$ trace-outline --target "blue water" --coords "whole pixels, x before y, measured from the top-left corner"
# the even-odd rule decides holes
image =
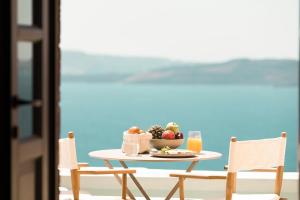
[[[297,165],[296,149],[298,128],[298,89],[291,87],[286,88],[266,86],[212,86],[178,85],[129,85],[94,83],[85,83],[63,82],[61,89],[61,136],[65,137],[69,130],[74,130],[76,135],[77,149],[79,160],[83,162],[89,162],[95,165],[103,165],[102,161],[89,158],[88,152],[99,149],[120,148],[122,140],[122,132],[133,125],[137,125],[146,130],[153,124],[165,124],[171,121],[178,123],[185,134],[190,130],[201,130],[204,149],[221,152],[223,157],[217,160],[201,162],[196,168],[201,169],[222,170],[227,161],[230,136],[235,136],[239,139],[255,139],[279,136],[281,131],[288,131],[288,140],[286,156],[286,171],[297,171]],[[129,163],[130,166],[177,169],[185,169],[188,163]]]

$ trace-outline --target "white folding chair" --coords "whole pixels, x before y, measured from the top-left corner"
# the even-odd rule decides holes
[[[136,170],[130,169],[106,169],[94,167],[90,167],[89,168],[88,163],[78,163],[77,160],[75,140],[73,132],[69,132],[68,134],[68,138],[60,139],[59,142],[59,157],[60,155],[59,164],[59,169],[66,169],[70,170],[71,174],[72,189],[74,200],[79,200],[80,182],[80,175],[85,174],[93,174],[97,175],[106,174],[122,174],[122,199],[124,200],[126,199],[127,183],[127,174],[131,174],[136,172]]]
[[[191,173],[178,173],[170,174],[171,177],[179,177],[179,185],[180,199],[183,200],[184,198],[184,181],[186,178],[201,179],[226,179],[226,200],[279,200],[282,186],[282,182],[284,169],[284,163],[286,144],[286,132],[282,132],[281,137],[268,139],[254,140],[243,141],[239,141],[234,137],[231,138],[229,153],[228,165],[228,169],[227,176],[216,176],[210,175],[208,176]],[[276,172],[275,186],[273,194],[236,194],[236,175],[238,171],[261,171]]]

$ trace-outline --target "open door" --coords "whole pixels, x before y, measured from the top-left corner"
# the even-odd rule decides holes
[[[0,6],[0,24],[1,28],[0,41],[0,76],[1,80],[0,93],[0,107],[1,113],[0,132],[2,135],[0,155],[2,172],[6,174],[1,181],[1,185],[5,185],[5,190],[1,192],[0,199],[23,200],[53,200],[58,199],[57,144],[59,132],[59,78],[60,74],[59,61],[59,0],[11,0],[9,1],[1,1]]]

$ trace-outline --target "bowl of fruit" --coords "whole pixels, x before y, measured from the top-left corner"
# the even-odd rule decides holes
[[[171,122],[167,124],[166,128],[164,128],[159,125],[155,125],[150,128],[147,132],[151,133],[152,134],[152,138],[150,141],[151,146],[156,149],[159,150],[160,150],[165,147],[168,147],[172,149],[176,149],[177,148],[184,143],[184,137],[182,132],[180,132],[179,127],[176,123],[172,122]]]

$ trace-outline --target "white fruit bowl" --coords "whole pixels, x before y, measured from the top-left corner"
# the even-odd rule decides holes
[[[184,143],[184,139],[175,139],[171,140],[170,138],[170,140],[166,139],[151,139],[150,142],[151,146],[156,149],[159,150],[160,150],[165,147],[167,146],[171,148],[171,149],[175,149],[177,148]]]

